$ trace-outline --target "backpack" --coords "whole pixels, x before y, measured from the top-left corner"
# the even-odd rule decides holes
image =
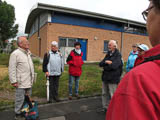
[[[38,103],[35,101],[31,101],[28,95],[25,95],[25,98],[22,109],[21,110],[22,115],[24,116],[26,120],[38,120],[39,115],[38,112]]]

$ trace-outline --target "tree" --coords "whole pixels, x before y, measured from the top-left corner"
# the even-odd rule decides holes
[[[18,24],[15,24],[15,11],[14,6],[13,6],[9,4],[8,5],[6,1],[2,1],[0,0],[0,47],[3,48],[5,47],[5,40],[9,40],[8,39],[16,37],[16,35],[18,31]]]

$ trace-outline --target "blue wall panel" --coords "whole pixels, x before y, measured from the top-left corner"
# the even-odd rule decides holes
[[[87,40],[79,39],[78,38],[78,42],[80,42],[81,46],[81,50],[83,53],[82,59],[85,61],[86,61],[87,51]]]
[[[122,32],[123,30],[123,29],[122,25],[121,25],[117,23],[112,23],[108,21],[103,21],[101,20],[88,18],[80,16],[76,16],[68,14],[56,13],[55,12],[52,16],[52,23],[57,23],[66,24],[75,25],[89,27],[104,29],[109,30],[118,31]]]

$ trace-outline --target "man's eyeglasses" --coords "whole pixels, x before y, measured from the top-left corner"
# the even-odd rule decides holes
[[[152,6],[148,8],[144,11],[143,10],[142,15],[145,21],[147,21],[147,17],[149,12],[152,8],[154,8],[153,4]]]

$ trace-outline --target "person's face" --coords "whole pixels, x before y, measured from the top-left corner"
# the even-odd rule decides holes
[[[25,38],[21,39],[21,42],[19,44],[19,46],[23,49],[27,51],[29,48],[29,41]]]
[[[160,33],[160,11],[159,9],[154,7],[152,1],[150,1],[150,4],[148,8],[147,23],[147,29],[149,36],[150,41],[152,46],[155,46],[160,43],[160,35],[159,37]]]
[[[145,51],[139,48],[138,49],[138,55],[141,56],[145,54]]]
[[[51,45],[51,50],[53,51],[57,51],[58,49],[59,48],[54,45]]]
[[[79,50],[80,49],[80,45],[76,45],[75,48],[75,49]]]
[[[109,51],[114,51],[116,47],[114,45],[112,42],[109,42],[108,47]]]
[[[136,52],[137,51],[137,47],[136,46],[132,46],[133,51]]]

